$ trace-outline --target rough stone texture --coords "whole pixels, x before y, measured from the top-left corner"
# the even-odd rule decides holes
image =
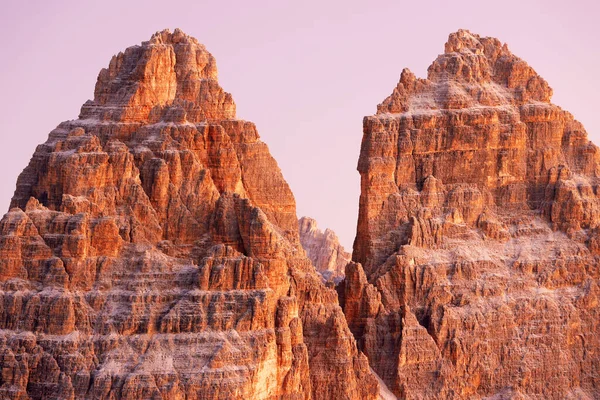
[[[434,398],[555,399],[600,399],[600,316],[599,299],[600,163],[598,148],[588,141],[584,128],[569,113],[550,103],[551,90],[546,82],[496,38],[484,38],[463,30],[451,34],[443,54],[429,67],[427,79],[419,79],[405,69],[394,92],[378,106],[377,115],[364,118],[364,134],[358,167],[361,177],[360,211],[352,263],[346,268],[346,278],[337,289],[351,329],[376,372],[398,397],[412,399]]]
[[[348,328],[334,290],[325,287],[300,246],[294,197],[252,122],[236,120],[233,98],[218,85],[215,59],[194,39],[177,30],[157,33],[148,41],[119,53],[99,75],[93,100],[83,105],[79,119],[61,123],[37,149],[29,165],[20,176],[10,210],[0,223],[0,398],[27,399],[118,399],[233,399],[375,399],[379,386]]]
[[[346,264],[351,261],[351,254],[345,251],[344,247],[340,243],[338,238],[334,231],[327,229],[323,232],[318,228],[317,223],[314,219],[307,217],[301,217],[298,223],[299,227],[300,241],[302,246],[318,272],[322,275],[325,280],[337,283],[344,277]]]

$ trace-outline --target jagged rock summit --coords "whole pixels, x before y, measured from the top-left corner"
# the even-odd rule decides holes
[[[173,34],[168,31],[158,32],[140,46],[131,47],[113,57],[108,68],[101,71],[95,88],[95,99],[85,103],[81,110],[80,119],[92,118],[103,120],[154,122],[158,121],[195,123],[210,120],[235,119],[236,108],[231,95],[223,91],[218,83],[216,61],[203,45],[177,28]]]
[[[340,244],[339,239],[333,230],[327,228],[324,232],[318,228],[316,220],[308,217],[303,217],[298,220],[300,241],[308,256],[317,270],[323,277],[325,281],[330,281],[336,283],[343,279],[346,265],[351,261],[351,254],[345,251],[344,247]]]
[[[552,92],[545,80],[497,39],[481,37],[463,30],[450,35],[444,51],[428,69],[428,79],[420,79],[405,69],[393,93],[377,107],[377,114],[364,118],[364,133],[358,167],[361,177],[361,198],[353,258],[338,289],[348,323],[374,370],[398,397],[410,399],[437,398],[460,399],[492,398],[515,399],[600,399],[600,320],[599,295],[600,161],[598,148],[589,141],[583,127],[572,115],[549,102]]]
[[[541,77],[525,62],[511,53],[506,44],[502,44],[498,39],[486,37],[483,38],[466,30],[460,30],[450,36],[445,46],[445,52],[439,56],[428,69],[427,79],[419,79],[408,69],[403,70],[398,84],[391,95],[377,107],[377,114],[414,112],[419,113],[436,110],[469,108],[473,107],[519,105],[538,102],[549,103],[552,95],[552,90],[546,81]]]
[[[260,139],[253,123],[236,119],[233,98],[218,85],[215,59],[194,39],[177,30],[157,32],[149,41],[120,52],[98,76],[94,100],[84,103],[79,119],[61,123],[37,149],[19,179],[10,210],[0,222],[0,398],[19,399],[120,399],[280,399],[376,399],[379,386],[348,328],[334,290],[326,288],[299,244],[295,199],[267,147]]]

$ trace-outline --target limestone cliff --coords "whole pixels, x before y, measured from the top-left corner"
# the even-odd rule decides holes
[[[17,399],[80,398],[109,399],[194,399],[376,399],[379,387],[346,324],[334,290],[324,287],[299,243],[294,197],[266,145],[260,139],[253,123],[236,119],[233,98],[218,85],[215,59],[200,43],[178,30],[157,33],[148,41],[120,52],[98,76],[94,99],[83,105],[79,119],[61,123],[36,150],[29,165],[19,177],[10,212],[0,221],[0,397]]]
[[[323,277],[327,281],[331,281],[336,283],[343,279],[346,265],[351,261],[351,254],[345,251],[344,247],[340,243],[338,238],[334,231],[327,229],[323,232],[318,228],[317,223],[313,218],[303,217],[299,221],[299,229],[300,241],[308,256],[317,270]]]
[[[588,141],[584,128],[572,115],[550,102],[552,91],[546,81],[497,39],[481,37],[464,30],[451,34],[442,54],[429,66],[427,79],[420,79],[405,68],[393,93],[378,106],[376,115],[366,117],[358,169],[361,175],[361,193],[357,234],[351,263],[338,290],[351,329],[376,372],[397,396],[410,399],[437,398],[507,398],[588,399],[600,397],[600,315],[599,300],[600,161],[598,148]]]

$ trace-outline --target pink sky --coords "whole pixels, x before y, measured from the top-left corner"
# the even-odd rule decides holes
[[[595,0],[443,1],[218,1],[67,1],[4,1],[1,6],[0,29],[3,39],[0,67],[0,210],[7,211],[18,174],[26,166],[36,147],[60,121],[77,118],[81,104],[92,97],[98,71],[107,65],[112,55],[151,36],[156,30],[180,28],[203,43],[217,59],[221,86],[235,97],[239,118],[255,121],[263,140],[269,145],[295,195],[299,214],[315,217],[321,227],[335,229],[345,246],[351,249],[358,214],[359,176],[356,167],[362,134],[362,118],[375,112],[377,104],[393,91],[403,67],[409,67],[417,76],[426,77],[426,69],[441,51],[449,33],[462,28],[509,43],[509,49],[532,65],[554,88],[554,102],[571,112],[586,126],[590,139],[600,144],[600,124],[597,96],[600,91],[600,25],[597,21],[600,7]]]

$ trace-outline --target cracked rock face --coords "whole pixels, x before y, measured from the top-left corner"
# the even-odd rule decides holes
[[[148,41],[120,52],[98,76],[94,100],[84,103],[79,119],[61,123],[37,149],[19,179],[10,210],[0,223],[0,397],[17,399],[76,398],[112,399],[189,398],[212,399],[376,399],[379,386],[347,325],[334,290],[325,287],[300,246],[294,197],[253,123],[236,119],[233,98],[218,85],[215,58],[194,39],[177,30],[157,33]]]
[[[600,162],[598,148],[588,141],[584,128],[570,114],[549,102],[552,92],[545,80],[497,39],[484,38],[463,30],[451,34],[442,54],[429,67],[427,79],[420,79],[405,69],[393,93],[378,106],[377,114],[364,118],[364,133],[358,168],[362,181],[357,234],[351,263],[338,290],[348,323],[374,370],[398,397],[411,399],[434,398],[509,398],[588,399],[600,397],[600,327],[599,288]]]
[[[337,283],[343,279],[346,265],[351,261],[351,254],[345,251],[344,247],[340,243],[338,238],[334,231],[327,229],[323,232],[318,228],[316,220],[308,217],[301,217],[298,223],[299,229],[300,241],[308,256],[317,270],[322,276],[325,281],[329,281]]]

